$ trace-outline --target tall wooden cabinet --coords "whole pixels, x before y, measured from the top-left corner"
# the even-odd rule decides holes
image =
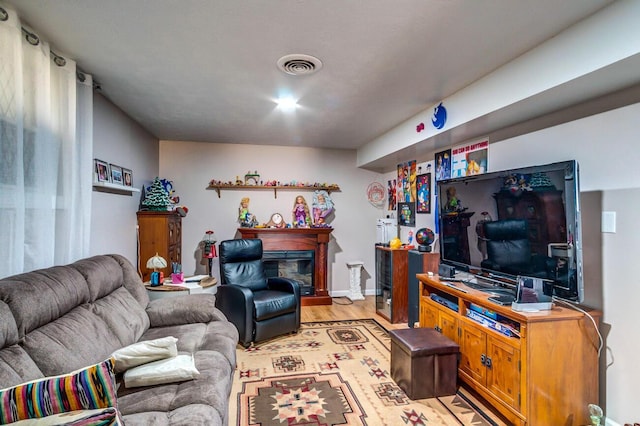
[[[408,319],[408,249],[393,249],[381,246],[376,246],[376,312],[392,323],[406,323]]]
[[[460,345],[459,378],[482,396],[515,425],[589,425],[588,403],[598,404],[598,353],[599,339],[593,324],[584,313],[556,304],[552,310],[535,312],[517,312],[506,306],[501,306],[488,301],[489,294],[456,283],[462,290],[454,289],[440,282],[437,276],[430,277],[426,274],[418,274],[421,283],[420,326],[437,329]],[[519,328],[519,336],[508,336],[478,323],[468,316],[473,304],[474,308],[488,309],[501,316],[501,320]],[[593,310],[589,312],[598,324],[601,313]]]
[[[146,264],[149,259],[157,253],[167,261],[167,267],[163,271],[165,277],[170,277],[172,262],[181,263],[181,217],[176,211],[137,211],[138,227],[138,240],[139,250],[138,261],[139,273],[141,274],[143,281],[149,281],[152,270],[146,269]]]

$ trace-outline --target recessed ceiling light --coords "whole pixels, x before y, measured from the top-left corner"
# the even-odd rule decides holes
[[[309,55],[299,54],[292,54],[281,57],[277,62],[277,66],[284,72],[291,75],[307,75],[315,73],[322,68],[322,62],[317,58]]]
[[[285,96],[277,99],[276,102],[279,108],[283,110],[284,111],[292,111],[296,109],[298,105],[296,100],[292,97],[290,96]]]

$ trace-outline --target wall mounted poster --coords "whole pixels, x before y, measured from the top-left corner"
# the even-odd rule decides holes
[[[396,196],[396,188],[397,184],[396,179],[393,179],[388,181],[388,210],[396,210],[396,205],[397,201]]]
[[[397,192],[397,202],[416,202],[416,166],[417,164],[415,159],[404,163],[398,164],[397,169],[398,173]]]
[[[448,179],[451,177],[451,149],[442,151],[435,154],[435,180],[438,181]]]
[[[425,173],[417,176],[417,198],[416,213],[431,213],[431,173]]]
[[[451,165],[453,178],[485,173],[487,169],[488,150],[489,142],[487,138],[464,146],[457,147],[452,149],[452,165]]]
[[[415,226],[415,203],[411,202],[402,202],[398,204],[398,224],[402,226],[411,226],[411,227]]]

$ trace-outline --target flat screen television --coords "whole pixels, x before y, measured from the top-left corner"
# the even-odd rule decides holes
[[[440,258],[443,263],[491,280],[496,280],[514,288],[518,276],[542,278],[547,286],[553,286],[553,296],[582,303],[584,296],[582,269],[581,226],[579,199],[579,174],[577,162],[572,160],[545,165],[540,165],[437,181]]]

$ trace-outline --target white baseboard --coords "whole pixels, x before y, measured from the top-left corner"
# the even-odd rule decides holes
[[[338,290],[336,291],[330,291],[329,293],[331,297],[347,297],[351,293],[350,290]],[[375,289],[366,289],[363,293],[364,296],[371,296],[375,295]]]
[[[608,418],[606,418],[605,422],[605,426],[622,426],[622,425]]]

